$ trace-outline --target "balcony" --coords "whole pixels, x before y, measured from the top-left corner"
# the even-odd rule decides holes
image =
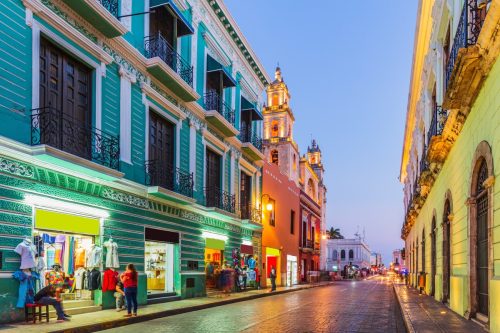
[[[307,239],[303,239],[302,242],[302,250],[305,252],[312,252],[314,249],[314,242],[311,240]]]
[[[193,173],[187,173],[166,163],[162,163],[158,160],[150,160],[145,162],[145,183],[148,187],[148,193],[154,196],[175,201],[182,203],[190,203],[194,202],[194,199],[190,200],[186,198],[193,198],[193,185],[194,187]]]
[[[465,0],[448,60],[446,64],[445,73],[445,83],[446,91],[443,106],[447,109],[459,109],[463,106],[470,106],[473,100],[478,93],[484,77],[479,69],[481,60],[480,48],[477,44],[487,13],[489,4],[479,7],[476,0]]]
[[[447,153],[451,148],[449,140],[444,140],[442,136],[448,117],[449,112],[445,110],[440,106],[436,106],[434,112],[427,134],[427,151],[426,155],[428,161],[432,163],[436,162],[441,163],[445,160]]]
[[[258,224],[262,224],[262,210],[251,205],[251,203],[245,203],[240,205],[240,218],[243,220],[247,220],[252,223]]]
[[[117,37],[123,35],[127,32],[127,28],[120,23],[118,16],[119,0],[62,0],[64,3],[98,30],[108,38]]]
[[[189,102],[197,100],[200,96],[193,90],[193,67],[185,60],[172,48],[164,37],[159,33],[145,38],[145,47],[146,67],[149,73],[156,78],[184,101]]]
[[[205,94],[204,99],[204,104],[206,112],[205,119],[221,132],[228,137],[236,136],[239,132],[235,127],[235,111],[228,105],[224,102],[217,92],[212,91]]]
[[[123,173],[119,172],[119,160],[120,156],[119,137],[110,134],[90,126],[82,124],[62,111],[52,107],[45,107],[32,110],[31,121],[31,145],[36,147],[33,152],[37,158],[97,177],[110,180],[114,180],[123,177]]]
[[[205,201],[205,206],[211,208],[216,208],[224,211],[230,213],[235,214],[235,194],[232,195],[228,192],[224,191],[217,187],[204,187]]]
[[[242,149],[245,154],[254,161],[264,160],[264,156],[262,152],[262,139],[255,133],[249,128],[242,128],[238,137],[242,144]]]

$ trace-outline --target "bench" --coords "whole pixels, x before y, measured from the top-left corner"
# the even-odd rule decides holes
[[[48,323],[49,321],[49,307],[50,306],[41,304],[35,303],[29,303],[25,305],[25,321],[27,322],[31,321],[36,324],[37,318],[37,316],[40,323],[44,317]],[[45,311],[43,311],[43,308],[45,308]]]

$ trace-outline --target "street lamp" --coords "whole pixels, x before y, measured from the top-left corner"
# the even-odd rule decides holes
[[[263,194],[261,197],[261,202],[263,205],[263,198],[266,197],[267,197],[267,204],[265,206],[266,210],[270,212],[271,211],[273,210],[273,205],[271,201],[270,203],[270,199],[271,199],[269,195],[267,194]]]

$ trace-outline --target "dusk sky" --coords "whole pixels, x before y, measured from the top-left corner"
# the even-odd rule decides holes
[[[278,61],[291,94],[291,106],[296,118],[294,134],[303,155],[312,137],[317,140],[322,150],[328,191],[327,225],[339,228],[346,238],[352,237],[357,230],[366,232],[366,240],[372,251],[382,252],[384,263],[389,264],[393,249],[404,247],[400,235],[403,218],[402,187],[398,181],[409,84],[417,8],[417,0],[356,1],[322,0],[312,2],[295,0],[224,0],[242,31],[271,77]]]

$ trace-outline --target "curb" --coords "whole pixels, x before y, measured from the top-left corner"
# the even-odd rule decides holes
[[[48,331],[51,333],[87,333],[124,326],[161,318],[210,308],[251,300],[299,291],[319,287],[330,286],[334,284],[333,282],[327,284],[307,286],[299,288],[278,291],[271,293],[265,293],[238,298],[234,299],[230,299],[212,303],[192,306],[176,309],[160,311],[155,313],[147,314],[135,317],[111,320],[106,322],[98,323],[71,328]]]
[[[405,310],[402,305],[401,299],[396,289],[396,286],[393,282],[393,290],[396,296],[403,318],[404,323],[406,328],[406,331],[409,333],[415,333],[415,330],[411,321],[409,317],[409,315]]]

